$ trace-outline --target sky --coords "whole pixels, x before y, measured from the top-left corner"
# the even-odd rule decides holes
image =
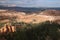
[[[20,7],[60,7],[60,0],[0,0],[0,5],[11,7],[17,6]]]

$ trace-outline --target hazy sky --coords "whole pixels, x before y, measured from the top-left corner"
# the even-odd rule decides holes
[[[9,6],[14,6],[27,7],[60,7],[60,0],[0,0],[0,5]]]

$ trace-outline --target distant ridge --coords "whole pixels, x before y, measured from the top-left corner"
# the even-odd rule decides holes
[[[39,7],[41,8],[29,7],[5,7],[0,5],[0,9],[5,9],[17,11],[28,12],[26,13],[33,12],[44,11],[44,10],[49,9],[60,10],[60,8],[47,8]]]
[[[5,9],[17,11],[28,12],[36,12],[42,10],[44,8],[33,8],[21,7],[6,7],[0,6],[0,9]]]

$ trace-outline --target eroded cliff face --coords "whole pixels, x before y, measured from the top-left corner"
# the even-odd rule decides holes
[[[12,32],[15,32],[16,31],[14,26],[9,25],[5,25],[1,28],[0,29],[0,33]]]

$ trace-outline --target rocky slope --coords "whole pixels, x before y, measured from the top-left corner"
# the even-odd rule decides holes
[[[14,20],[18,22],[22,22],[31,23],[37,23],[49,20],[50,21],[54,21],[59,22],[60,20],[60,11],[54,10],[46,10],[39,13],[28,14],[23,12],[19,12],[7,10],[3,10],[1,11],[0,12],[0,22],[7,22],[14,21]]]

